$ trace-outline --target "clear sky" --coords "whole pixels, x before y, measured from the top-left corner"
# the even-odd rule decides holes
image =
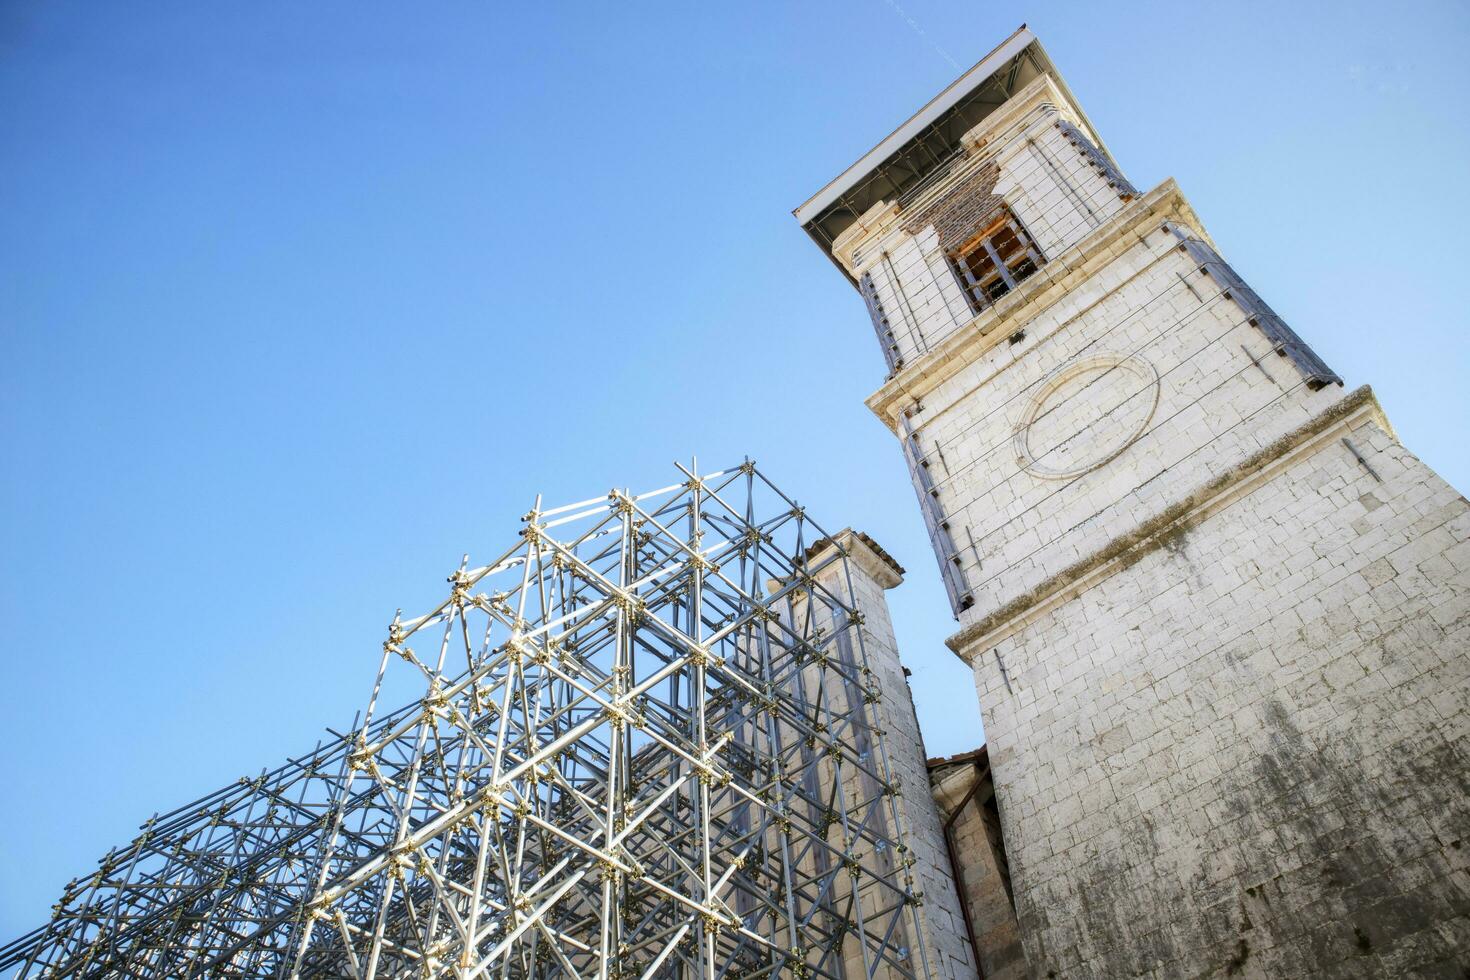
[[[7,639],[0,685],[0,941],[45,921],[61,887],[147,819],[307,746],[363,706],[392,611],[426,609],[465,550],[482,557],[509,545],[536,492],[558,502],[668,483],[673,458],[723,466],[748,454],[827,525],[865,528],[911,571],[891,601],[932,755],[967,750],[983,739],[969,675],[941,643],[954,628],[896,443],[862,405],[884,368],[859,298],[797,227],[789,212],[1024,21],[1034,28],[1136,185],[1176,177],[1235,266],[1352,386],[1372,382],[1404,442],[1459,487],[1469,487],[1465,230],[1470,227],[1470,8],[1463,3],[982,4],[919,0],[673,5],[98,2],[9,0],[0,7],[0,598]]]

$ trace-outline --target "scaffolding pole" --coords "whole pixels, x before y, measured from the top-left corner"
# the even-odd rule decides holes
[[[355,977],[554,978],[927,977],[900,809],[876,708],[882,696],[868,667],[850,583],[839,550],[811,548],[827,535],[750,462],[707,475],[682,466],[678,483],[643,495],[621,491],[565,507],[530,510],[516,543],[483,567],[460,566],[449,578],[449,595],[427,614],[391,623],[366,711],[351,729],[276,768],[149,820],[131,845],[108,852],[95,872],[68,884],[50,923],[0,949],[0,967],[20,977]],[[420,692],[397,710],[381,710],[383,692]]]

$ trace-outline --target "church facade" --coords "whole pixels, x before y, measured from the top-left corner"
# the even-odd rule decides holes
[[[981,752],[930,763],[937,815],[963,906],[964,928],[982,976],[1462,976],[1470,957],[1470,503],[1400,443],[1370,388],[1350,388],[1231,266],[1172,179],[1146,190],[1130,184],[1034,35],[1024,27],[795,212],[800,224],[864,298],[887,373],[866,404],[899,440],[958,627],[948,645],[973,668],[988,742]]]

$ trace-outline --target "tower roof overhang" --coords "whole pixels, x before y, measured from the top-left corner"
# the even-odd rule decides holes
[[[877,202],[886,200],[901,203],[943,172],[962,150],[962,137],[1007,101],[1011,95],[1042,74],[1049,74],[1084,121],[1095,145],[1108,152],[1033,32],[1024,25],[915,113],[888,136],[793,212],[803,229],[850,280],[851,276],[832,256],[832,242]]]

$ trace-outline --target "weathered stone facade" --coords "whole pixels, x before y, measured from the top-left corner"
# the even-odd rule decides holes
[[[885,592],[901,583],[904,570],[867,535],[846,530],[815,544],[808,557],[811,567],[823,567],[822,551],[838,546],[849,556],[848,564],[835,563],[816,575],[817,581],[862,612],[862,646],[882,699],[875,707],[888,749],[887,766],[900,789],[899,811],[905,825],[902,830],[908,852],[900,859],[909,863],[915,889],[920,894],[919,919],[923,927],[922,956],[917,941],[911,938],[911,961],[916,972],[948,980],[964,980],[977,975],[930,785],[917,717],[898,652]],[[848,975],[862,975],[862,961],[853,955]]]
[[[1394,440],[1370,394],[1363,392],[1272,447],[1178,518],[1134,534],[1116,555],[980,634],[962,634],[956,645],[976,668],[1005,829],[1028,954],[1038,974],[1195,975],[1460,975],[1470,943],[1470,885],[1466,693],[1470,666],[1470,505]]]
[[[844,185],[827,187],[802,217],[847,274],[864,280],[887,315],[898,367],[867,404],[901,439],[961,629],[950,644],[975,670],[1019,931],[1034,976],[1464,976],[1470,957],[1470,504],[1401,446],[1368,389],[1350,392],[1224,260],[1172,180],[1140,195],[1121,174],[1035,41],[1023,29],[962,82],[1006,96],[955,140],[955,154],[890,197],[872,203]],[[1045,257],[1044,265],[977,315],[961,292],[940,232],[916,215],[958,215],[995,208],[995,195],[1017,216]],[[968,847],[959,856],[962,883],[974,859]],[[947,124],[930,104],[927,132]]]
[[[980,974],[989,980],[1022,980],[1029,976],[1012,895],[1012,886],[986,747],[954,757],[929,761],[930,777],[947,845],[947,857],[953,867],[956,884],[963,901],[965,922],[980,961]]]

